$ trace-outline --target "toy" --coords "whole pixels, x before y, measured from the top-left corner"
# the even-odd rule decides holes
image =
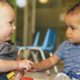
[[[8,80],[12,80],[12,79],[15,75],[16,73],[13,71],[8,74],[7,75]]]
[[[28,77],[24,77],[20,80],[34,80],[32,78]]]

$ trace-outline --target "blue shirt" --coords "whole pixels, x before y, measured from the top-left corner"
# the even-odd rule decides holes
[[[75,72],[80,72],[80,44],[76,45],[71,43],[67,40],[65,40],[59,47],[55,52],[54,54],[58,56],[60,59],[64,61],[64,67],[63,71],[67,72],[71,70]]]

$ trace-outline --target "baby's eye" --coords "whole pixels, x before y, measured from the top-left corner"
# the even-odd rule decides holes
[[[14,21],[9,21],[9,25],[14,25]]]
[[[76,30],[76,28],[72,27],[71,28],[72,30]]]
[[[8,23],[12,24],[14,22],[11,21]]]
[[[76,30],[76,27],[70,25],[69,27],[73,30]]]

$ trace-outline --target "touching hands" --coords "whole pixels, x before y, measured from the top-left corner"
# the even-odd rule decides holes
[[[33,62],[29,60],[19,60],[18,63],[18,67],[15,72],[14,70],[14,74],[15,73],[12,77],[11,75],[11,80],[21,80],[21,79],[23,76],[25,72],[26,71],[30,70],[32,68]]]
[[[32,66],[32,68],[28,71],[33,72],[39,71],[39,68],[38,63],[34,63]]]
[[[17,67],[20,69],[26,69],[26,71],[30,70],[32,68],[33,62],[29,60],[21,60],[19,61],[18,62],[19,66]]]

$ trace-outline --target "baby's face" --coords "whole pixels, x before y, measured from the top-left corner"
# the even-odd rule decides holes
[[[16,28],[15,27],[14,23],[15,15],[13,10],[9,5],[7,6],[1,7],[0,10],[0,41],[6,41],[10,40]]]
[[[80,14],[76,15],[75,13],[75,15],[71,14],[73,15],[70,14],[68,15],[66,15],[65,18],[65,22],[67,26],[66,35],[68,39],[71,43],[80,43]]]

